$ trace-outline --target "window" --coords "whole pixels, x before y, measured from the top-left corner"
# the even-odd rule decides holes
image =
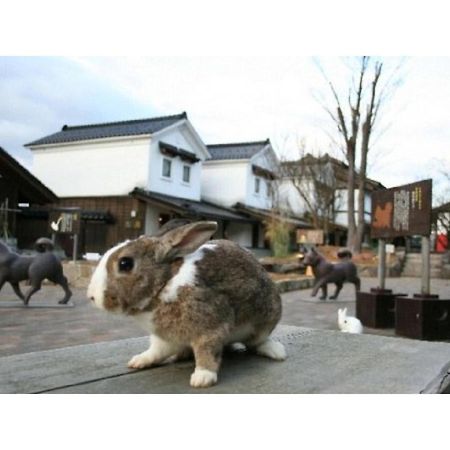
[[[190,174],[191,170],[190,166],[184,165],[183,168],[183,182],[188,183],[190,182]]]
[[[268,180],[266,183],[266,195],[269,199],[271,197],[272,193],[271,191],[272,187],[270,182]]]
[[[259,194],[260,190],[260,180],[259,178],[255,178],[255,182],[254,189],[255,194]]]
[[[168,159],[164,158],[163,160],[162,171],[162,176],[166,178],[170,178],[171,176],[171,171],[172,161]]]

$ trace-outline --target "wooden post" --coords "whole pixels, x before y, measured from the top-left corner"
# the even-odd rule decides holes
[[[74,234],[73,239],[73,262],[76,262],[77,258],[78,246],[78,234]]]
[[[379,239],[378,244],[378,255],[379,259],[378,264],[378,285],[379,289],[385,289],[386,266],[386,240],[384,239]]]
[[[422,236],[422,266],[421,289],[421,295],[430,295],[430,240],[429,236]]]

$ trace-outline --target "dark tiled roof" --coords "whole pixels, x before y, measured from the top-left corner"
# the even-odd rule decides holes
[[[439,206],[432,209],[432,212],[435,213],[446,213],[450,212],[450,202],[448,202],[443,204],[442,204]]]
[[[175,197],[138,188],[136,188],[129,194],[142,200],[161,205],[185,217],[195,218],[228,220],[238,222],[254,223],[257,221],[248,216],[224,207],[205,201],[197,201]]]
[[[274,217],[280,220],[285,221],[290,224],[298,227],[307,228],[313,228],[310,224],[296,217],[290,216],[281,216],[273,212],[274,211],[253,207],[239,202],[234,205],[234,209],[239,212],[243,213],[251,217],[253,217],[259,220],[269,220]]]
[[[60,131],[27,144],[24,146],[33,146],[69,142],[89,140],[112,137],[141,135],[154,133],[166,128],[179,121],[187,118],[187,114],[185,112],[176,115],[136,120],[106,123],[75,126],[70,126],[64,125]]]
[[[214,145],[207,145],[208,150],[211,155],[210,160],[221,160],[244,159],[249,159],[259,152],[261,150],[271,142],[268,138],[267,140],[263,141],[259,141],[243,143],[218,144]]]
[[[302,159],[283,162],[281,166],[295,166],[296,164],[300,164],[304,165],[311,164],[311,165],[320,163],[323,164],[331,163],[335,169],[334,174],[339,184],[339,189],[346,189],[346,185],[348,178],[348,172],[349,168],[348,164],[331,156],[327,153],[319,157],[317,157],[308,153]],[[375,180],[366,177],[366,189],[372,191],[386,189],[383,184]],[[356,170],[355,175],[355,183],[358,183],[359,174]]]
[[[31,201],[39,203],[52,203],[57,201],[58,197],[46,186],[24,167],[15,160],[7,151],[0,147],[0,172],[4,171],[3,175],[16,183],[20,190],[24,192],[23,196]]]

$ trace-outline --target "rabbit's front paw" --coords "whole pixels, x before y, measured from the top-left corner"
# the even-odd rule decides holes
[[[142,369],[148,367],[150,367],[154,362],[154,358],[152,358],[148,351],[141,353],[132,357],[130,361],[128,363],[128,367],[134,369]]]
[[[209,387],[217,383],[217,373],[215,372],[204,369],[195,369],[194,373],[191,376],[190,383],[192,387],[200,388],[201,387]]]

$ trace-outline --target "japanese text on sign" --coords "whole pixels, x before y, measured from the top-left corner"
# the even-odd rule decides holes
[[[372,194],[372,219],[371,236],[374,238],[383,238],[412,235],[429,235],[431,231],[431,205],[432,183],[431,179],[390,189],[377,191]]]

